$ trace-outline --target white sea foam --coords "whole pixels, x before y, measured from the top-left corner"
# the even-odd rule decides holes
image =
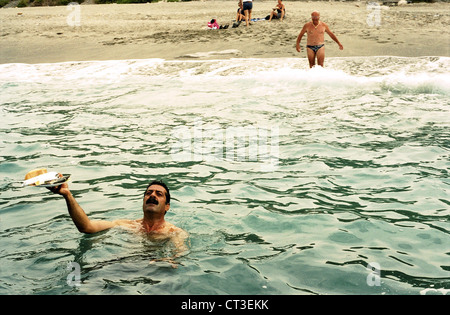
[[[7,83],[75,84],[80,86],[100,84],[141,83],[151,83],[166,79],[180,79],[184,81],[192,80],[192,84],[207,84],[221,88],[225,82],[231,81],[266,86],[297,88],[312,88],[317,87],[353,89],[358,88],[367,89],[380,88],[397,92],[430,93],[441,93],[446,94],[450,92],[450,76],[448,71],[450,64],[450,58],[440,57],[402,58],[398,57],[357,57],[353,58],[328,58],[326,68],[316,67],[309,69],[304,59],[295,58],[265,59],[188,60],[175,60],[169,61],[161,59],[72,62],[45,64],[0,64],[0,82]]]

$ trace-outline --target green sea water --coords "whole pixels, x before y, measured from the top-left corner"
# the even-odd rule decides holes
[[[449,58],[425,57],[417,58],[368,57],[364,58],[330,58],[325,68],[307,69],[304,59],[242,59],[199,61],[134,60],[79,62],[35,65],[17,64],[0,65],[0,294],[251,294],[286,295],[321,294],[448,294],[450,287],[450,246],[449,151],[450,147]],[[189,232],[189,250],[172,263],[160,259],[173,254],[173,247],[118,228],[89,236],[79,233],[68,215],[64,199],[41,187],[20,187],[26,172],[39,167],[72,175],[69,185],[78,202],[91,219],[141,219],[143,191],[152,179],[163,179],[171,188],[172,202],[165,219]]]

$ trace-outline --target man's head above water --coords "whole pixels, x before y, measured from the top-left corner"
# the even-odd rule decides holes
[[[159,180],[155,180],[150,183],[147,187],[144,194],[143,207],[144,211],[148,210],[152,210],[152,212],[156,211],[159,209],[164,209],[164,214],[169,210],[170,206],[170,193],[169,189],[165,183]]]
[[[157,185],[162,187],[165,189],[166,203],[166,204],[170,204],[170,192],[168,186],[162,181],[158,180],[154,180],[148,185],[144,194],[144,195],[148,193],[147,192],[150,186]]]

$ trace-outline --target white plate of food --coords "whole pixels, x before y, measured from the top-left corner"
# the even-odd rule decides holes
[[[56,172],[48,172],[44,167],[40,169],[32,170],[26,174],[24,182],[22,183],[22,187],[28,186],[43,187],[56,187],[69,180],[71,175],[69,174],[63,174]]]

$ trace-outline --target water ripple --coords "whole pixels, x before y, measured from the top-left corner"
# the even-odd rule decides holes
[[[448,197],[449,141],[447,58],[415,58],[377,57],[330,59],[328,69],[303,70],[299,60],[249,60],[207,61],[166,61],[160,60],[74,63],[47,65],[2,65],[0,77],[2,88],[0,139],[0,237],[2,244],[0,251],[0,293],[37,294],[254,294],[418,294],[430,288],[449,289],[449,265],[450,201]],[[73,226],[62,199],[43,188],[19,187],[25,173],[37,166],[72,174],[70,185],[73,193],[90,217],[95,219],[140,218],[142,214],[142,193],[149,181],[156,178],[164,179],[170,186],[173,200],[166,219],[190,231],[190,252],[176,261],[177,268],[159,259],[170,253],[171,248],[121,230],[112,230],[92,236],[80,235]],[[278,151],[273,169],[267,172],[267,155],[259,155],[257,161],[234,156],[201,154],[215,131],[219,138],[214,143],[226,149],[226,130],[268,130],[278,127]],[[178,160],[173,154],[181,129],[192,142],[190,159]],[[81,265],[81,288],[69,287],[66,280],[70,261]],[[249,150],[249,143],[236,143],[235,150]]]

